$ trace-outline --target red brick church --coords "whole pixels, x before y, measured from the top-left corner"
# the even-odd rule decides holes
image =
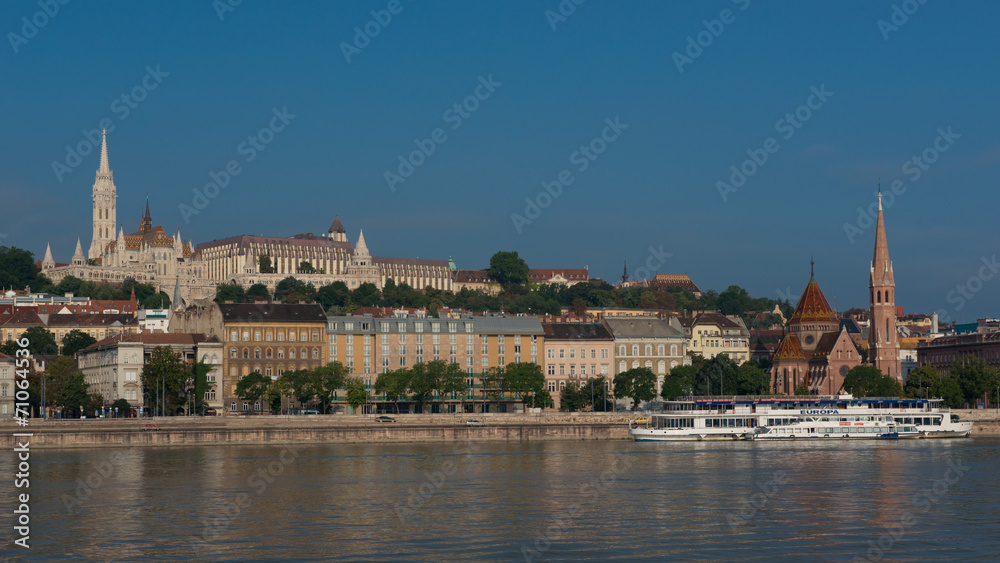
[[[854,367],[861,365],[861,355],[829,304],[813,275],[809,281],[787,325],[788,332],[779,343],[772,357],[771,380],[772,392],[792,395],[800,384],[807,384],[811,394],[836,394],[840,392],[846,375]],[[891,263],[889,259],[880,192],[875,247],[869,278],[871,321],[869,341],[869,361],[887,375],[900,379],[900,362],[898,336],[896,332],[895,286]]]

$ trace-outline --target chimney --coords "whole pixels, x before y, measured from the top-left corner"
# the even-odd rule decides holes
[[[939,328],[939,322],[938,315],[935,311],[932,315],[932,325],[931,334],[938,334]]]

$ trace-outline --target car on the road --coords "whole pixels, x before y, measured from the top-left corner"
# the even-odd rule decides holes
[[[375,418],[375,421],[381,423],[391,423],[396,422],[396,419],[392,418],[393,417],[386,416],[382,415],[384,416],[379,416]]]
[[[466,426],[484,426],[484,424],[482,421],[474,419],[470,419],[465,421]]]
[[[318,415],[321,413],[317,410],[311,409],[306,409],[308,410],[303,410],[298,414],[305,415]]]
[[[204,411],[204,416],[215,416],[217,415],[217,411],[213,408],[209,408]]]
[[[158,431],[159,427],[155,425],[151,424],[146,424],[142,426],[141,430],[144,431]]]

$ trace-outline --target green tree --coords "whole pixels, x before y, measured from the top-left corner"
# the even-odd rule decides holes
[[[22,289],[38,282],[36,278],[40,275],[40,270],[35,264],[34,255],[28,251],[14,247],[0,246],[0,287]]]
[[[236,388],[236,395],[240,398],[252,402],[259,401],[266,393],[272,382],[270,378],[257,371],[255,371],[239,379]]]
[[[533,401],[533,397],[539,394],[544,390],[545,382],[544,375],[541,368],[538,364],[527,362],[508,363],[504,370],[505,376],[506,390],[516,394],[526,404]]]
[[[382,395],[386,400],[394,403],[397,415],[399,412],[398,402],[405,397],[410,384],[410,371],[404,368],[394,370],[378,375],[375,382],[374,390],[377,395]]]
[[[560,410],[567,411],[579,411],[585,404],[589,405],[589,391],[585,401],[579,382],[570,380],[560,392]]]
[[[925,365],[913,371],[907,376],[907,380],[904,389],[906,396],[913,398],[921,398],[940,397],[939,382],[943,380],[943,375],[938,373],[934,366],[929,365]]]
[[[91,399],[88,390],[89,385],[86,382],[83,373],[78,371],[74,371],[66,375],[59,393],[56,397],[55,405],[63,409],[64,417],[68,414],[71,418],[77,418],[83,413],[82,408],[90,405]]]
[[[246,295],[242,286],[238,284],[230,284],[225,283],[217,285],[214,301],[217,303],[224,303],[228,302],[237,303],[242,303],[246,302]]]
[[[462,369],[458,363],[448,363],[439,376],[438,388],[443,398],[446,398],[450,396],[459,398],[462,406],[462,411],[464,411],[464,403],[468,388],[467,374]]]
[[[349,377],[346,382],[347,398],[347,402],[352,408],[356,409],[369,402],[370,396],[363,380],[358,377]]]
[[[316,300],[323,306],[324,310],[328,310],[333,307],[344,307],[349,303],[351,295],[350,291],[344,282],[340,281],[336,281],[331,284],[323,286],[317,291]]]
[[[310,371],[311,375],[315,380],[314,386],[318,389],[317,394],[320,404],[320,411],[326,415],[329,411],[335,395],[338,389],[343,388],[351,371],[345,365],[338,361],[334,361],[324,366],[317,367]]]
[[[811,395],[811,391],[808,384],[804,380],[797,385],[793,391],[794,395],[803,396]]]
[[[97,342],[97,340],[88,334],[83,332],[78,329],[73,329],[63,337],[63,348],[62,355],[67,356],[73,356],[76,352]]]
[[[46,394],[46,407],[54,407],[59,405],[58,400],[66,383],[71,376],[76,372],[74,359],[68,357],[62,356],[48,363],[45,371],[40,374],[39,383],[44,377]],[[81,405],[79,402],[76,406],[77,410]]]
[[[167,346],[157,346],[152,352],[141,373],[141,380],[145,397],[145,403],[151,412],[159,412],[161,407],[166,414],[171,414],[175,408],[181,404],[180,394],[191,375],[190,371],[181,357]]]
[[[203,358],[192,364],[192,375],[194,383],[194,412],[199,413],[203,413],[205,406],[205,394],[208,389],[207,375],[211,371],[212,366],[204,362]]]
[[[614,380],[615,394],[616,398],[626,398],[633,400],[632,411],[636,409],[640,403],[653,400],[656,396],[655,392],[657,379],[655,375],[650,368],[641,367],[630,369],[615,376]]]
[[[522,285],[526,283],[528,278],[528,266],[516,251],[498,251],[491,257],[488,274],[505,288],[514,285]]]
[[[751,298],[746,290],[736,285],[731,285],[723,292],[719,294],[716,302],[716,306],[721,313],[727,315],[743,315],[749,309]]]
[[[29,342],[28,349],[33,355],[54,355],[58,353],[58,346],[52,333],[43,327],[39,326],[33,326],[26,329],[20,338],[27,338]]]
[[[766,394],[769,392],[771,384],[771,376],[755,362],[748,361],[738,366],[737,381],[737,394],[742,395],[755,395]]]
[[[251,302],[258,298],[267,299],[270,297],[270,293],[265,285],[260,283],[256,283],[246,290],[245,297],[246,301]]]
[[[979,401],[985,401],[986,393],[997,388],[997,370],[993,368],[981,357],[969,355],[953,361],[949,372],[959,382],[966,404],[975,405]]]
[[[280,379],[283,389],[293,398],[303,405],[307,404],[315,400],[321,391],[318,384],[318,378],[315,377],[315,373],[309,370],[304,369],[302,370],[291,370],[284,372]]]
[[[374,307],[378,306],[381,300],[381,293],[375,285],[369,282],[365,282],[352,292],[350,300],[353,305],[360,307]]]
[[[130,403],[126,399],[120,398],[111,405],[113,416],[120,418],[125,418],[131,416],[131,407]],[[117,412],[113,411],[118,408]]]
[[[539,392],[529,397],[525,402],[525,406],[531,408],[549,408],[554,407],[554,401],[549,391],[543,389]]]
[[[681,365],[671,369],[669,373],[665,376],[661,391],[661,397],[666,400],[675,400],[679,398],[692,395],[699,370],[694,365]]]
[[[316,273],[316,270],[309,261],[301,261],[297,269],[299,273],[308,274],[312,274]]]
[[[873,366],[861,365],[851,369],[845,377],[842,388],[844,392],[850,393],[856,397],[898,397],[903,395],[903,389],[895,379],[883,375],[879,369]]]
[[[427,364],[419,363],[409,369],[409,388],[413,399],[423,412],[423,406],[432,398],[434,390],[437,388],[437,381],[433,373],[428,370]]]
[[[266,274],[275,273],[275,270],[273,266],[270,257],[267,255],[260,255],[258,258],[259,273]]]
[[[597,378],[591,378],[590,385],[593,395],[592,403],[594,411],[606,412],[614,410],[614,400],[609,396],[608,389],[608,382],[606,377],[601,376]]]
[[[733,395],[738,393],[737,384],[738,368],[734,361],[726,354],[718,354],[706,363],[703,368],[699,370],[698,379],[698,389],[700,394],[707,395],[717,394],[722,395],[726,394]]]

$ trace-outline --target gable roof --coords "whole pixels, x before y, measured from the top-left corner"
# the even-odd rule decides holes
[[[612,335],[604,325],[600,323],[556,322],[558,323],[543,323],[542,326],[545,332],[545,336],[547,340],[612,340]]]
[[[783,339],[778,345],[773,355],[773,360],[804,360],[805,356],[798,338],[795,334],[790,334]]]
[[[327,317],[321,305],[317,304],[254,303],[256,304],[218,304],[224,322],[261,322],[265,321],[276,322],[327,322]]]
[[[671,326],[667,320],[645,317],[605,317],[604,322],[615,338],[684,338],[683,333]]]
[[[788,324],[798,323],[821,322],[837,323],[837,319],[832,309],[815,279],[811,278],[802,295]]]

